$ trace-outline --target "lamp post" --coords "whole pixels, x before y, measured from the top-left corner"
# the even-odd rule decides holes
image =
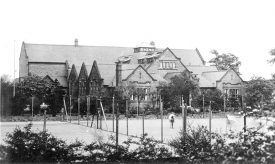
[[[43,102],[40,106],[40,108],[43,112],[44,114],[44,118],[43,131],[46,131],[46,117],[47,109],[49,105],[48,105]]]

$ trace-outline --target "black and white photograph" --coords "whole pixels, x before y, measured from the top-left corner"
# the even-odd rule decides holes
[[[0,122],[0,163],[150,163],[171,164],[175,163],[198,164],[270,164],[275,163],[275,1],[270,0],[117,0],[4,0],[0,2]]]

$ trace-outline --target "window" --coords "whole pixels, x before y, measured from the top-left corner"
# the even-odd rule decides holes
[[[138,64],[144,64],[144,60],[143,59],[139,59],[138,62]]]
[[[131,100],[135,100],[135,101],[139,100],[140,101],[149,100],[150,88],[146,88],[148,87],[144,88],[137,88],[133,95],[131,95]]]
[[[230,97],[237,97],[239,94],[239,89],[229,89],[229,93]]]
[[[149,63],[153,62],[153,58],[147,58],[147,62]]]
[[[160,61],[160,67],[158,68],[163,69],[176,69],[176,63],[173,61]]]
[[[79,84],[79,95],[85,95],[85,89],[86,91],[85,85],[85,81],[83,82],[84,81],[80,81]]]
[[[158,63],[160,64],[159,68],[162,69],[163,67],[163,63],[162,62]]]

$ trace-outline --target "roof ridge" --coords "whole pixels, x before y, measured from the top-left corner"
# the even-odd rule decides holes
[[[53,46],[73,46],[73,47],[76,45],[72,45],[60,44],[50,44],[36,43],[30,43],[24,42],[25,45],[38,45]],[[125,46],[127,47],[119,46],[101,46],[87,45],[77,45],[77,47],[106,47],[121,48],[133,48],[135,47],[131,47]]]
[[[214,67],[216,66],[212,66],[200,65],[187,65],[187,67]]]
[[[196,50],[196,48],[193,49],[189,48],[181,49],[183,48],[170,48],[168,49],[175,50]]]
[[[201,72],[204,73],[208,73],[219,72],[223,72],[223,73],[228,71],[229,70],[226,70],[222,71],[211,71]]]

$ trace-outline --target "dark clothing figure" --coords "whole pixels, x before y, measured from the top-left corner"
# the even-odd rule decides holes
[[[170,120],[171,124],[171,128],[173,128],[174,120],[175,122],[174,116],[171,116]]]

